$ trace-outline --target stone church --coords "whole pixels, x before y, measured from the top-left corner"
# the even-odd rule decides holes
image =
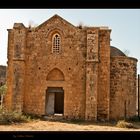
[[[75,26],[64,19],[57,15],[55,15],[37,27],[26,27],[21,23],[14,23],[13,29],[8,29],[8,54],[7,82],[8,90],[5,99],[5,105],[7,109],[11,109],[41,116],[48,115],[62,114],[64,118],[73,119],[96,120],[116,120],[122,118],[130,117],[136,115],[136,85],[137,63],[137,59],[127,56],[117,48],[110,45],[110,38],[111,30],[107,27],[89,27]]]

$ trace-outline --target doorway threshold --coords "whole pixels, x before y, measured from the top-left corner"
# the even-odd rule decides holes
[[[64,119],[63,116],[65,115],[61,114],[55,114],[51,115],[46,115],[43,117],[46,121],[47,120],[59,121]]]
[[[55,113],[54,116],[63,116],[63,114]]]

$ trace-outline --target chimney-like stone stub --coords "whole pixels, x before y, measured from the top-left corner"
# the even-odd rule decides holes
[[[24,24],[22,23],[14,23],[14,24],[13,28],[16,29],[25,28]]]

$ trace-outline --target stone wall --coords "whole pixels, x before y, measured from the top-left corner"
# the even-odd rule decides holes
[[[117,119],[130,117],[136,115],[136,71],[137,61],[136,59],[127,57],[120,56],[118,57],[111,57],[111,67],[110,86],[110,119]]]
[[[25,56],[26,38],[26,29],[22,23],[15,23],[13,28],[12,30],[8,30],[8,63],[7,74],[7,86],[8,84],[7,94],[5,98],[6,103],[5,104],[7,107],[8,108],[13,110],[22,111],[23,109],[24,84],[25,70]]]
[[[98,40],[98,33],[99,29],[97,28],[90,28],[88,29],[87,30],[87,50],[86,67],[86,106],[85,119],[88,120],[97,120],[97,102],[98,86],[98,61],[99,63],[98,57],[99,59],[98,52],[98,45],[99,47]]]
[[[137,75],[137,82],[136,82],[136,87],[137,87],[137,94],[136,94],[136,110],[138,111],[136,113],[137,113],[137,115],[139,115],[140,116],[140,74]],[[138,99],[138,96],[139,96],[139,99]],[[139,85],[138,85],[139,82]],[[139,76],[138,75],[139,75]],[[139,78],[139,79],[138,78]],[[138,89],[139,88],[139,89]],[[139,94],[139,95],[138,95]]]
[[[86,78],[85,65],[86,39],[86,32],[83,30],[75,27],[68,23],[63,20],[61,20],[56,17],[47,21],[47,23],[43,24],[34,30],[28,31],[27,36],[26,60],[26,82],[25,84],[24,111],[30,113],[44,115],[46,114],[46,91],[48,87],[63,87],[64,91],[64,116],[67,118],[77,118],[84,119],[85,115],[85,80]],[[52,54],[52,36],[56,33],[60,33],[62,41],[61,46],[61,50],[60,54]],[[61,72],[64,76],[64,80],[60,79],[58,80],[54,80],[58,77],[53,78],[56,69]],[[51,71],[54,71],[49,78],[48,78]]]
[[[7,79],[6,77],[7,84],[7,93],[5,97],[5,103],[4,103],[7,109],[10,110],[14,109],[12,104],[13,104],[12,98],[13,96],[13,62],[14,46],[14,33],[12,29],[8,29],[8,43],[7,56],[8,60],[7,65],[8,63],[7,72]]]
[[[98,103],[97,108],[98,106],[98,118],[99,120],[103,119],[105,120],[109,120],[109,106],[110,90],[110,32],[111,32],[110,30],[106,30],[102,29],[99,33],[99,46],[100,44],[99,51],[99,63],[98,82],[98,98],[97,96]]]
[[[4,85],[6,82],[6,66],[4,66],[0,65],[0,86]]]

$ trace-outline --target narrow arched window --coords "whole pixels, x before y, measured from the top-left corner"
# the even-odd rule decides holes
[[[55,53],[60,53],[61,45],[61,38],[59,34],[57,33],[58,34],[54,34],[52,40],[52,52]]]

